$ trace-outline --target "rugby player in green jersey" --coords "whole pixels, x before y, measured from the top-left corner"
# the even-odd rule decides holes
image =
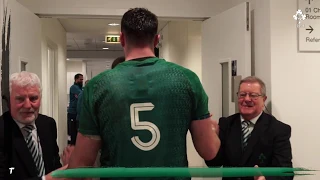
[[[119,64],[113,69],[102,72],[91,80],[86,86],[83,93],[83,99],[79,130],[77,142],[69,163],[69,168],[74,168],[93,165],[98,152],[101,148],[101,166],[106,167],[188,167],[186,137],[188,130],[190,130],[195,148],[201,157],[205,160],[212,160],[216,155],[220,146],[220,141],[218,136],[219,128],[216,121],[212,120],[208,107],[208,98],[197,75],[190,70],[176,64],[157,58],[154,53],[154,47],[158,44],[159,38],[157,34],[158,22],[156,15],[144,8],[135,8],[127,11],[123,16],[121,22],[121,31],[120,40],[124,50],[126,61]],[[163,179],[191,179],[189,178],[159,178]],[[134,180],[140,178],[129,178]]]

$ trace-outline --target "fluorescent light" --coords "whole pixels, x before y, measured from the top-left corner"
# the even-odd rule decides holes
[[[110,23],[107,25],[112,26],[118,26],[120,24],[116,23]]]
[[[105,49],[110,49],[108,48],[102,48]]]
[[[66,60],[70,60],[68,57]]]

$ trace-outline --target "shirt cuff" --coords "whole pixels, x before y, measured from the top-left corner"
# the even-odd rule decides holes
[[[42,176],[42,180],[46,180],[46,177],[44,176]]]

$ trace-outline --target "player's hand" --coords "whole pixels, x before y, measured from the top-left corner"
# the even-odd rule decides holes
[[[62,156],[61,154],[61,158],[64,166],[65,165],[68,164],[72,153],[74,149],[74,146],[72,146],[68,145],[64,150]]]
[[[54,178],[51,176],[52,172],[48,174],[45,176],[45,179],[48,180],[64,180],[64,178],[57,178],[59,179],[55,178]],[[68,165],[68,164],[60,168],[55,170],[55,171],[58,170],[63,170],[67,169]]]
[[[267,179],[263,176],[256,176],[255,175],[254,180],[265,180]],[[256,164],[254,167],[258,167]]]
[[[212,121],[212,130],[216,132],[218,136],[219,134],[219,126],[216,120],[212,120],[211,123]]]

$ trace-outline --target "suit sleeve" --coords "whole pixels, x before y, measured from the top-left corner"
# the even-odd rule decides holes
[[[4,149],[1,145],[0,150],[0,179],[6,179],[7,173],[7,169],[8,169],[6,161],[6,157],[4,153]],[[2,142],[2,139],[1,140]]]
[[[215,158],[211,160],[205,162],[208,167],[220,167],[224,165],[224,159],[225,155],[224,153],[225,141],[226,137],[225,136],[227,127],[226,118],[223,117],[219,119],[219,136],[221,143],[220,148]]]
[[[291,133],[291,128],[289,125],[285,125],[279,129],[276,136],[275,135],[274,143],[272,161],[272,166],[275,167],[292,167],[292,150],[290,141]],[[291,180],[294,178],[292,177],[266,177],[267,180]]]
[[[8,164],[7,160],[8,161],[6,154],[4,145],[5,137],[5,132],[4,123],[5,125],[2,115],[0,118],[0,150],[0,179],[8,179],[8,171],[9,169]]]
[[[54,119],[52,119],[52,131],[53,135],[54,151],[53,149],[54,155],[53,159],[54,165],[54,169],[57,169],[63,166],[61,164],[60,162],[59,149],[57,142],[57,130],[56,123]]]

